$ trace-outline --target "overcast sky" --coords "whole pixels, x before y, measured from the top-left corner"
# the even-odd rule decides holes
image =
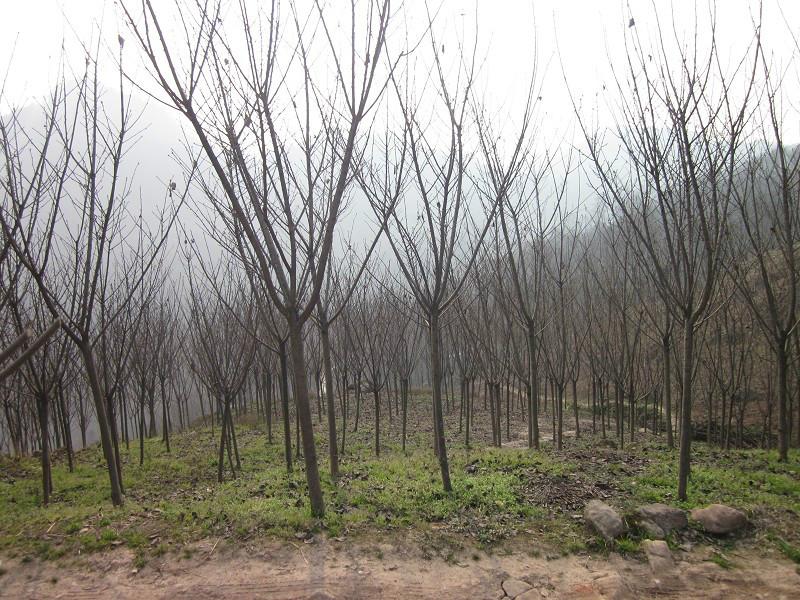
[[[628,2],[591,0],[443,0],[438,23],[449,34],[474,27],[476,10],[485,72],[488,81],[487,98],[492,108],[507,107],[520,97],[530,72],[534,50],[538,52],[545,122],[563,129],[574,120],[564,76],[574,96],[583,100],[585,108],[603,104],[597,95],[610,80],[609,64],[622,65],[624,32],[631,17],[643,33],[652,32],[658,12],[663,24],[675,20],[678,35],[690,35],[694,29],[695,5],[702,24],[706,22],[709,4],[703,0],[693,1],[632,0]],[[8,73],[0,111],[40,98],[54,81],[64,45],[67,62],[81,70],[84,55],[79,43],[97,39],[97,32],[102,26],[104,47],[116,51],[117,34],[128,35],[116,2],[108,0],[4,0],[0,22],[0,74]],[[763,41],[778,65],[788,63],[795,45],[788,27],[794,27],[794,36],[800,36],[800,2],[793,0],[764,0]],[[723,60],[736,60],[752,38],[752,18],[758,7],[756,0],[726,0],[717,2],[718,42]],[[406,12],[413,28],[424,20],[424,1],[406,0]],[[141,63],[133,42],[125,48],[126,69],[137,79]],[[798,91],[798,69],[785,82],[793,91]],[[343,0],[330,0],[331,8],[348,4]],[[104,60],[101,65],[113,71],[114,60]],[[171,0],[157,0],[156,7],[169,6]],[[113,82],[112,71],[105,76]]]
[[[580,101],[585,113],[597,107],[601,124],[608,117],[603,108],[611,91],[603,98],[603,85],[612,88],[610,65],[624,68],[624,34],[632,17],[638,32],[646,36],[653,33],[657,16],[670,28],[673,21],[677,38],[690,38],[695,29],[695,14],[699,15],[701,44],[707,31],[709,3],[685,1],[632,0],[628,2],[589,0],[444,0],[438,18],[441,34],[448,47],[461,31],[472,29],[477,21],[481,55],[485,58],[483,73],[484,94],[488,108],[501,115],[516,115],[531,69],[533,55],[537,52],[542,96],[541,120],[544,140],[572,143],[575,121],[569,93]],[[108,57],[116,55],[118,33],[130,38],[115,2],[108,0],[3,0],[0,28],[0,77],[7,72],[1,110],[7,110],[10,105],[20,106],[40,99],[54,82],[62,55],[80,73],[85,55],[79,44],[98,39],[97,31],[102,30],[101,44]],[[177,168],[168,160],[168,153],[179,145],[178,122],[164,109],[151,102],[143,121],[153,124],[140,141],[135,161],[139,163],[138,173],[146,175],[156,194]],[[718,0],[717,12],[717,40],[722,60],[732,63],[741,57],[752,38],[752,23],[759,4],[754,0]],[[774,63],[784,68],[792,57],[795,46],[790,27],[800,38],[800,1],[763,0],[763,41]],[[134,80],[144,80],[138,48],[132,40],[125,47],[125,68]],[[406,13],[411,30],[422,27],[425,16],[423,0],[406,0]],[[800,100],[800,71],[795,65],[784,82],[787,97]],[[786,131],[786,141],[798,141],[800,126],[796,104]],[[114,58],[102,61],[109,85],[115,85]],[[343,0],[329,0],[330,9],[349,4]],[[171,0],[156,0],[158,9],[171,4]]]

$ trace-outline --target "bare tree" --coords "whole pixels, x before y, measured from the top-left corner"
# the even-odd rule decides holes
[[[121,168],[128,137],[136,118],[125,90],[121,64],[124,40],[119,38],[119,102],[114,111],[106,111],[98,74],[99,48],[87,48],[86,69],[72,91],[66,93],[66,84],[62,83],[47,114],[45,135],[38,140],[23,130],[14,135],[4,132],[4,138],[14,141],[24,140],[30,148],[12,147],[13,157],[29,156],[34,165],[25,165],[15,158],[8,166],[16,169],[15,176],[8,179],[7,195],[10,201],[4,208],[0,222],[6,240],[30,274],[45,305],[80,352],[94,403],[104,456],[108,467],[113,504],[120,505],[123,500],[121,473],[115,458],[113,439],[96,352],[96,343],[120,314],[125,311],[143,276],[158,257],[188,188],[176,194],[174,201],[157,216],[155,231],[149,231],[142,219],[130,219],[129,207],[132,182],[123,176]],[[133,265],[141,265],[140,274],[130,281],[124,274]],[[114,312],[99,318],[104,305],[114,305]],[[113,243],[124,238],[130,240],[127,245]],[[173,197],[174,187],[168,190]]]
[[[308,14],[300,15],[294,2],[287,2],[289,17],[285,17],[277,0],[255,14],[242,2],[237,14],[227,13],[223,27],[221,1],[202,4],[176,2],[174,15],[157,12],[151,0],[143,0],[137,12],[132,1],[123,3],[123,9],[155,79],[170,104],[187,119],[222,190],[213,207],[242,233],[269,296],[286,321],[291,347],[294,382],[312,512],[320,517],[324,512],[307,386],[306,362],[303,344],[303,324],[312,316],[322,288],[361,127],[383,88],[379,73],[391,7],[388,0],[370,5],[364,20],[357,12],[355,0],[351,4],[351,28],[342,40],[341,31],[330,28],[321,2],[314,2]],[[334,88],[326,91],[312,76],[309,63],[319,50],[313,39],[322,40],[322,52],[331,52]],[[174,44],[164,30],[168,18],[177,18],[186,38]],[[340,54],[341,43],[350,48],[347,57]]]
[[[690,46],[683,45],[676,33],[672,40],[658,18],[653,41],[643,42],[636,27],[625,28],[626,57],[625,72],[614,79],[619,98],[615,111],[618,127],[609,133],[622,150],[621,158],[609,157],[605,133],[591,130],[575,105],[596,180],[596,192],[610,207],[612,214],[630,236],[630,241],[673,316],[683,327],[681,422],[678,498],[685,501],[690,466],[692,430],[692,379],[695,362],[695,331],[708,314],[724,255],[724,238],[732,193],[740,167],[739,149],[748,124],[749,106],[758,54],[755,42],[734,66],[732,75],[725,72],[716,41],[716,19],[712,13],[703,48],[697,35]]]

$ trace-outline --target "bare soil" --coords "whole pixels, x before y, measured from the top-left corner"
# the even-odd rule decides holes
[[[77,559],[71,563],[3,561],[0,582],[0,598],[116,598],[120,599],[243,598],[299,599],[360,598],[503,598],[502,581],[511,578],[523,580],[534,588],[525,598],[610,598],[799,598],[800,578],[796,566],[782,557],[764,554],[757,548],[743,548],[725,556],[734,566],[726,570],[710,560],[712,549],[703,547],[675,552],[676,568],[655,575],[646,561],[613,554],[606,556],[573,555],[566,557],[535,556],[518,549],[505,555],[463,551],[453,560],[425,559],[411,538],[390,543],[344,542],[318,537],[302,543],[266,542],[229,548],[222,540],[208,539],[192,547],[191,557],[166,556],[150,562],[140,570],[132,568],[132,552],[122,548]]]

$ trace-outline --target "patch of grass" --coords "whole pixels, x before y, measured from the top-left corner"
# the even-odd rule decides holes
[[[640,552],[640,544],[639,540],[632,539],[628,538],[621,538],[615,541],[616,549],[622,554],[634,554]]]
[[[713,562],[725,570],[729,570],[734,568],[735,564],[723,554],[719,552],[713,552],[709,559],[712,563]]]
[[[265,536],[293,539],[297,532],[323,533],[330,537],[370,536],[410,530],[423,538],[424,551],[432,556],[454,557],[461,543],[493,552],[504,539],[532,535],[545,554],[609,550],[587,532],[579,516],[587,499],[601,494],[625,513],[645,502],[663,502],[687,509],[719,501],[758,515],[762,527],[770,527],[770,519],[784,519],[773,528],[781,531],[790,559],[800,543],[800,451],[791,450],[788,463],[779,463],[776,452],[752,451],[721,452],[696,443],[688,500],[676,503],[677,457],[655,438],[619,450],[590,435],[568,440],[560,453],[545,444],[542,451],[488,447],[489,431],[476,430],[469,450],[458,435],[458,407],[447,415],[452,492],[443,492],[438,463],[431,450],[430,415],[419,413],[410,424],[406,453],[401,450],[397,419],[384,425],[380,459],[374,456],[369,402],[362,406],[366,426],[348,434],[347,449],[341,457],[341,475],[335,483],[326,474],[327,436],[323,426],[316,431],[327,514],[321,520],[311,516],[302,461],[297,461],[292,475],[285,471],[280,427],[273,430],[275,443],[268,445],[264,431],[252,422],[235,426],[243,466],[233,479],[227,467],[223,484],[216,481],[216,448],[219,431],[201,427],[173,435],[171,454],[158,439],[145,439],[145,462],[139,466],[137,442],[128,450],[120,448],[126,494],[123,507],[111,507],[102,454],[98,446],[78,452],[73,474],[60,456],[53,465],[54,494],[48,507],[41,505],[41,470],[35,459],[0,459],[0,472],[14,475],[0,480],[0,554],[51,559],[66,555],[100,551],[122,543],[135,552],[135,566],[172,548],[186,548],[201,538],[218,537],[233,541]],[[620,552],[639,552],[636,536],[616,544]],[[417,396],[416,402],[427,407],[428,398]]]
[[[780,538],[776,538],[776,544],[783,554],[788,558],[794,562],[800,564],[800,548],[793,545]]]
[[[132,549],[136,549],[145,547],[147,543],[147,537],[139,531],[135,529],[129,530],[122,533],[121,538],[125,542],[126,546]]]

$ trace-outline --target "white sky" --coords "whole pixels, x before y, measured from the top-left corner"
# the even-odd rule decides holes
[[[655,27],[657,12],[668,27],[673,19],[678,37],[690,36],[694,30],[695,5],[702,21],[707,19],[709,4],[704,0],[629,0],[443,0],[439,20],[441,39],[450,50],[459,31],[473,27],[477,9],[481,55],[485,57],[483,87],[488,110],[503,117],[519,115],[519,104],[529,76],[535,47],[538,52],[542,94],[540,118],[543,137],[550,146],[575,140],[573,112],[564,76],[574,96],[581,99],[586,113],[598,106],[601,123],[606,118],[602,88],[606,84],[613,96],[610,63],[623,69],[625,33],[629,18],[634,17],[638,33],[646,37]],[[135,80],[143,81],[137,45],[121,20],[117,4],[111,0],[0,0],[0,77],[7,77],[0,110],[33,102],[42,97],[54,82],[62,53],[75,72],[82,70],[84,53],[78,40],[91,43],[102,25],[102,44],[107,55],[116,56],[118,32],[128,39],[125,48],[125,67]],[[157,195],[161,195],[163,183],[175,176],[176,167],[167,155],[180,144],[177,129],[182,123],[151,102],[142,121],[154,124],[145,133],[135,154],[140,162],[138,172],[159,181]],[[793,57],[795,44],[789,29],[800,39],[800,0],[763,0],[763,37],[765,48],[777,64],[785,67]],[[717,0],[717,39],[722,60],[731,62],[740,57],[752,39],[752,17],[759,7],[756,0]],[[795,102],[785,138],[787,142],[800,141],[800,56],[785,79],[786,97]],[[425,20],[424,0],[405,0],[409,29],[420,28]],[[114,59],[101,61],[109,86],[115,86]],[[329,0],[330,7],[349,7],[347,0]],[[158,9],[170,6],[173,0],[153,0]],[[454,46],[445,56],[453,57]],[[135,8],[138,0],[129,0]]]
[[[546,94],[554,101],[546,103],[553,114],[570,113],[557,92],[563,86],[558,51],[571,87],[586,96],[593,95],[608,75],[608,58],[622,59],[622,34],[630,16],[635,17],[637,27],[646,28],[654,24],[654,6],[665,19],[673,9],[678,29],[691,31],[694,3],[690,0],[632,0],[628,2],[595,0],[476,0],[443,0],[441,19],[450,29],[469,28],[477,5],[481,41],[488,47],[486,68],[499,95],[526,77],[535,33],[541,63],[548,64]],[[105,43],[116,52],[116,33],[127,35],[115,2],[108,0],[0,0],[0,74],[9,69],[5,93],[5,106],[23,103],[44,93],[56,75],[62,42],[66,43],[68,59],[80,67],[84,55],[75,39],[90,40],[99,23],[103,24]],[[723,56],[738,54],[751,35],[751,15],[757,8],[756,0],[717,0],[718,38]],[[787,60],[793,46],[785,23],[793,26],[795,35],[800,34],[800,3],[793,0],[764,0],[764,40],[769,50]],[[424,20],[423,0],[406,0],[407,13],[412,22]],[[126,55],[133,57],[136,50],[134,42],[126,45]],[[706,1],[698,0],[698,13],[708,12]],[[330,0],[331,6],[349,4],[342,0]],[[156,6],[169,4],[172,0],[156,0]]]
[[[520,98],[529,74],[534,45],[538,51],[546,123],[564,128],[574,120],[560,64],[574,95],[583,98],[585,107],[594,106],[604,83],[610,83],[609,62],[621,65],[623,34],[631,15],[642,34],[654,27],[656,8],[664,22],[669,22],[672,11],[679,33],[692,32],[695,1],[632,0],[628,1],[576,0],[443,0],[439,22],[449,34],[472,26],[477,6],[479,32],[489,85],[486,98],[493,109],[513,112],[513,100]],[[106,52],[116,52],[118,32],[129,39],[116,2],[109,0],[0,0],[0,77],[8,72],[0,111],[41,98],[56,77],[63,42],[68,62],[81,69],[84,54],[77,40],[91,42],[101,24]],[[794,35],[800,37],[800,2],[793,0],[764,0],[764,44],[779,64],[789,63],[794,46],[787,23],[794,29]],[[718,41],[723,59],[740,56],[752,36],[752,15],[758,8],[757,0],[717,0]],[[424,20],[424,0],[406,0],[406,11],[412,28]],[[140,60],[132,39],[125,47],[126,68],[136,76]],[[800,70],[796,66],[786,81],[797,92]],[[704,19],[709,7],[705,0],[697,0],[697,11]],[[331,8],[349,3],[344,0],[329,0]],[[155,0],[156,7],[171,5],[171,0]],[[113,60],[104,60],[105,69],[113,69]]]

